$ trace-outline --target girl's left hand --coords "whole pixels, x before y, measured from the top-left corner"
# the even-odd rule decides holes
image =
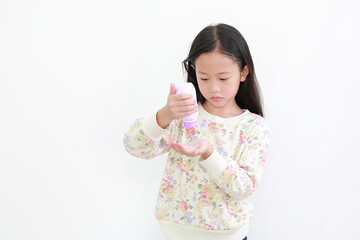
[[[209,157],[211,154],[213,150],[208,140],[204,139],[197,140],[184,144],[175,142],[170,139],[169,138],[168,145],[176,151],[181,153],[187,156],[192,157],[200,155],[202,156],[203,160]]]

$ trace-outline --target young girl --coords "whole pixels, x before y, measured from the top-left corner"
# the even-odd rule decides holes
[[[205,27],[193,41],[188,57],[183,63],[187,73],[187,80],[195,86],[198,102],[192,99],[192,94],[177,94],[175,85],[171,84],[166,105],[151,116],[136,120],[124,136],[124,144],[127,151],[134,156],[149,159],[169,152],[164,173],[161,182],[155,213],[166,239],[197,239],[241,240],[246,238],[254,206],[246,199],[257,189],[269,151],[269,129],[263,117],[260,95],[251,55],[245,40],[238,30],[226,24]],[[198,127],[185,128],[180,118],[198,112]]]

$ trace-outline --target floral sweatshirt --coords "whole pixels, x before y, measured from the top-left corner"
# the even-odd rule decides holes
[[[168,152],[168,157],[161,182],[155,211],[155,215],[158,220],[191,226],[196,228],[208,230],[231,230],[239,228],[248,224],[253,212],[253,206],[247,199],[256,189],[259,185],[260,180],[269,151],[269,128],[263,117],[246,110],[239,116],[228,118],[222,118],[209,113],[199,104],[198,126],[194,128],[185,128],[181,119],[172,121],[166,129],[159,127],[156,121],[156,114],[146,118],[137,119],[124,136],[125,149],[131,154],[140,158],[149,159]],[[200,156],[194,157],[189,157],[175,151],[166,144],[168,137],[178,142],[185,143],[198,139],[209,139],[214,149],[213,153],[206,159],[200,162]]]

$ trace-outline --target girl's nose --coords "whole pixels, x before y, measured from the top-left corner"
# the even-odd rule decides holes
[[[210,91],[213,92],[219,92],[220,90],[219,84],[218,84],[216,80],[214,82],[213,80],[210,87]]]

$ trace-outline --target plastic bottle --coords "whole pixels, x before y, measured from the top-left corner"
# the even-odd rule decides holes
[[[182,94],[184,93],[191,94],[194,96],[191,98],[196,100],[196,92],[195,88],[192,83],[188,82],[186,82],[178,85],[176,90],[176,94]],[[197,125],[198,112],[196,112],[192,114],[184,117],[182,117],[183,122],[185,127],[188,128],[196,127]]]

